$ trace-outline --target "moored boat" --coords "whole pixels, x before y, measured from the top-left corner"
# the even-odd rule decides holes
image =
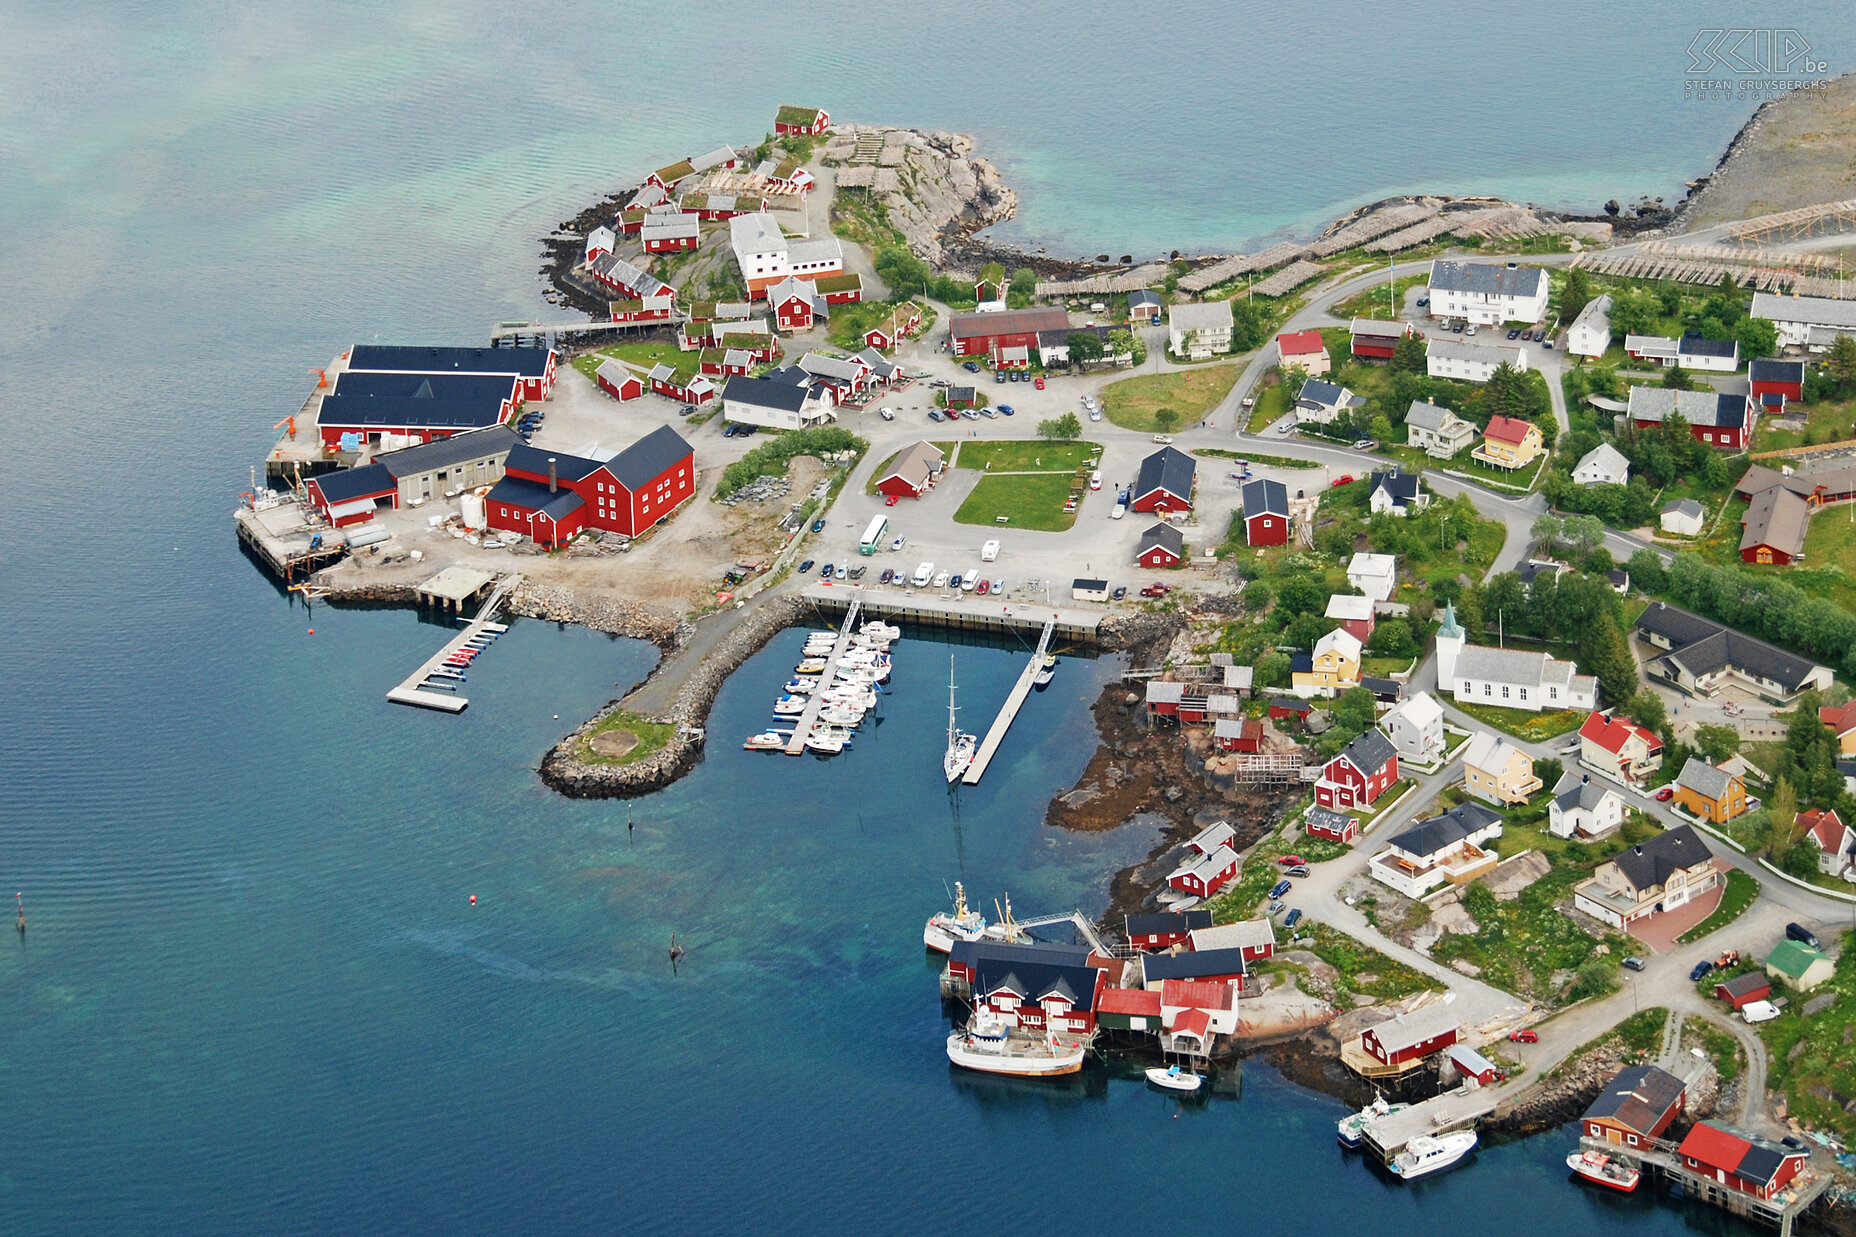
[[[964,1068],[983,1072],[1024,1077],[1050,1077],[1080,1072],[1087,1048],[1087,1040],[1065,1039],[1054,1034],[1036,1035],[1012,1030],[997,1014],[983,1009],[975,1013],[964,1030],[956,1030],[947,1037],[946,1048],[950,1061]]]
[[[1034,678],[1034,686],[1038,688],[1046,687],[1054,679],[1054,672],[1059,660],[1054,654],[1047,654],[1042,665],[1037,672]]]
[[[1337,1124],[1338,1140],[1343,1147],[1357,1148],[1367,1127],[1381,1117],[1404,1111],[1410,1106],[1405,1103],[1388,1103],[1381,1094],[1370,1104],[1342,1119]]]
[[[812,657],[800,661],[796,668],[796,673],[804,675],[811,675],[820,674],[826,670],[829,664],[824,657]]]
[[[828,724],[851,727],[861,724],[865,714],[861,710],[833,704],[828,704],[821,710],[820,719]]]
[[[950,654],[950,692],[947,735],[947,745],[944,756],[944,771],[947,783],[951,785],[965,773],[973,761],[977,746],[977,736],[958,730],[956,723],[955,687],[953,658]]]
[[[1189,1093],[1198,1091],[1203,1083],[1202,1077],[1194,1073],[1184,1071],[1177,1065],[1163,1067],[1151,1067],[1145,1070],[1146,1079],[1151,1085],[1174,1091]]]
[[[748,737],[743,746],[748,750],[777,750],[784,749],[788,741],[787,737],[771,730]]]
[[[1589,1151],[1569,1153],[1566,1163],[1575,1175],[1593,1183],[1623,1192],[1633,1192],[1641,1179],[1641,1169],[1617,1157],[1600,1152]]]
[[[930,917],[924,928],[924,946],[942,953],[950,953],[956,940],[973,940],[981,938],[987,926],[983,914],[968,908],[963,883],[956,881],[955,886],[955,905],[952,913],[941,912]]]
[[[1388,1168],[1406,1181],[1450,1168],[1477,1146],[1477,1135],[1470,1130],[1440,1135],[1419,1135],[1410,1139],[1405,1148],[1396,1155]]]

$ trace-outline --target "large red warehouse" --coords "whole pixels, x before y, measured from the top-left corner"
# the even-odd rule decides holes
[[[953,354],[960,356],[987,356],[995,366],[1006,368],[1026,368],[1037,345],[1039,331],[1066,331],[1070,323],[1067,314],[1059,308],[1032,308],[952,315],[950,325],[950,336]]]
[[[512,449],[505,463],[505,475],[485,498],[489,528],[521,533],[544,545],[559,545],[588,527],[633,536],[667,517],[696,492],[692,448],[672,427],[663,426],[605,461],[552,453],[524,444]]]
[[[420,443],[506,422],[520,404],[520,380],[514,375],[501,374],[346,371],[337,378],[334,390],[321,401],[317,416],[320,437],[325,444],[336,447],[347,436],[378,445],[388,434]]]

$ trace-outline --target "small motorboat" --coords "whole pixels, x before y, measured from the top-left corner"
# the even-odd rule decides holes
[[[1058,663],[1058,658],[1054,655],[1046,655],[1043,664],[1036,673],[1034,680],[1034,686],[1040,688],[1046,687],[1053,680],[1055,669]]]
[[[1412,1137],[1388,1167],[1395,1174],[1406,1180],[1410,1180],[1452,1167],[1477,1146],[1478,1137],[1472,1130],[1434,1136],[1420,1135]]]
[[[795,676],[784,685],[783,690],[787,695],[810,695],[818,689],[818,680]]]
[[[772,731],[766,731],[749,737],[744,743],[744,748],[748,750],[781,750],[785,748],[788,741],[787,737]]]
[[[796,667],[796,673],[803,675],[813,675],[820,674],[827,669],[828,663],[823,657],[803,659]]]
[[[1576,1176],[1593,1183],[1623,1192],[1633,1192],[1641,1180],[1641,1170],[1623,1159],[1601,1152],[1589,1151],[1569,1153],[1566,1163]]]
[[[827,705],[821,712],[820,719],[829,724],[849,727],[859,725],[864,717],[863,711],[834,705]]]
[[[1341,1119],[1337,1124],[1338,1139],[1342,1146],[1350,1149],[1359,1147],[1366,1128],[1379,1118],[1404,1111],[1410,1106],[1405,1103],[1389,1103],[1379,1094],[1372,1103],[1364,1107],[1358,1112]]]
[[[1146,1079],[1152,1085],[1169,1090],[1187,1093],[1197,1092],[1202,1086],[1203,1078],[1195,1073],[1184,1071],[1177,1065],[1162,1067],[1152,1067],[1145,1070]]]
[[[773,710],[776,716],[796,716],[803,713],[807,705],[807,701],[801,697],[784,697],[775,703]]]

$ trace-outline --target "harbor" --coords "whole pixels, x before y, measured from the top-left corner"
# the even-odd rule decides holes
[[[934,629],[1036,639],[1050,625],[1053,640],[1092,646],[1101,642],[1100,625],[1107,611],[1019,600],[999,603],[984,599],[871,586],[813,583],[798,591],[800,598],[823,614],[841,613],[858,604],[864,612],[889,621]]]
[[[495,621],[504,598],[521,582],[522,576],[512,574],[499,579],[475,616],[454,638],[385,696],[390,702],[455,714],[463,711],[470,701],[458,690],[466,680],[464,671],[475,657],[508,628]],[[420,588],[422,599],[430,589],[433,599],[454,609],[489,584],[489,576],[452,567]]]
[[[1637,1147],[1624,1148],[1600,1138],[1582,1136],[1579,1145],[1581,1150],[1634,1165],[1643,1173],[1684,1197],[1712,1205],[1746,1221],[1777,1229],[1781,1237],[1791,1237],[1797,1221],[1832,1190],[1835,1181],[1830,1172],[1808,1166],[1782,1188],[1766,1198],[1729,1186],[1722,1181],[1689,1169],[1674,1142],[1653,1138],[1641,1138]]]

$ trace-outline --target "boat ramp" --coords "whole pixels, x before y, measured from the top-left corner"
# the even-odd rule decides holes
[[[454,713],[462,712],[470,701],[455,689],[463,680],[463,673],[449,665],[465,648],[480,649],[508,628],[495,621],[503,599],[522,581],[521,575],[511,574],[500,579],[474,619],[438,652],[386,695],[390,702]],[[454,568],[441,573],[420,588],[422,598],[428,588],[438,587],[435,597],[445,597],[471,581],[461,579],[445,580],[450,571],[463,571],[472,576],[483,574]],[[487,581],[487,577],[462,596],[474,596]]]

